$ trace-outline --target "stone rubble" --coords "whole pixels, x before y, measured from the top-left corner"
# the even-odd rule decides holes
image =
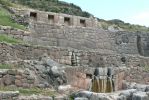
[[[128,89],[130,90],[125,90],[119,91],[112,93],[95,93],[87,91],[79,91],[79,92],[75,94],[74,98],[76,98],[73,100],[149,100],[149,97],[148,92],[137,91],[136,89]]]

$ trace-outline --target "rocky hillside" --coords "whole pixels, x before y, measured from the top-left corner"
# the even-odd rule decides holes
[[[44,11],[54,12],[59,13],[63,13],[73,15],[81,16],[86,17],[90,17],[91,15],[90,13],[83,11],[82,10],[80,7],[72,3],[67,3],[62,1],[56,0],[2,0],[0,1],[4,3],[2,4],[8,4],[6,5],[10,4],[8,5],[14,4],[18,4],[32,8]]]
[[[10,6],[14,6],[12,7],[20,6],[18,7],[22,6],[31,8],[36,9],[43,11],[47,11],[51,12],[62,13],[73,15],[81,16],[85,17],[89,17],[92,16],[89,12],[83,11],[82,10],[80,7],[72,3],[69,3],[57,0],[0,0],[0,2],[1,4],[7,6],[5,7]],[[125,22],[118,19],[108,20],[106,20],[98,18],[99,24],[99,28],[101,28],[105,30],[118,30],[122,31],[137,32],[149,32],[149,28],[144,26],[131,24],[129,23],[125,23]]]
[[[0,100],[149,100],[149,37],[148,28],[143,26],[129,24],[119,20],[115,20],[107,21],[99,19],[79,17],[81,16],[90,17],[87,15],[83,15],[84,13],[79,7],[73,4],[70,4],[56,0],[0,0]],[[43,12],[45,11],[49,11],[66,13],[79,16],[72,16],[65,14],[60,14],[48,12]],[[35,9],[25,9],[30,7]],[[43,9],[44,11],[38,11]],[[87,91],[80,91],[85,90]]]
[[[126,23],[123,21],[118,19],[108,20],[98,19],[99,23],[99,27],[104,29],[107,30],[118,30],[122,31],[137,32],[149,32],[149,27],[139,25],[129,24],[131,23]]]
[[[25,26],[19,24],[15,22],[12,18],[14,15],[9,12],[6,8],[1,5],[0,6],[0,25],[7,26],[11,26],[11,27],[20,29],[25,30]]]

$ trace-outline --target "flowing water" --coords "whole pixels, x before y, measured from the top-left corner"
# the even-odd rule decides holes
[[[106,74],[106,72],[103,74],[98,73],[100,72],[100,69],[95,69],[94,77],[93,78],[91,84],[90,91],[98,93],[107,93],[115,91],[114,90],[113,81],[110,74],[112,73],[108,71],[110,71],[109,69]]]

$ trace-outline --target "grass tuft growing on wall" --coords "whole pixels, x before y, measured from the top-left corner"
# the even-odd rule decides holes
[[[8,35],[0,34],[0,42],[3,42],[13,44],[22,44],[24,42],[22,40],[16,39],[9,36]]]
[[[40,95],[39,94],[41,95],[48,96],[54,96],[58,94],[56,91],[53,91],[49,89],[43,89],[32,87],[34,88],[15,88],[11,87],[7,86],[9,87],[0,87],[0,91],[20,91],[18,92],[22,95],[30,96],[28,95],[34,95],[32,94],[36,95]]]
[[[0,8],[0,25],[6,26],[10,26],[14,28],[19,28],[17,29],[25,30],[26,29],[25,26],[19,24],[15,22],[11,19],[11,14],[5,9],[1,7]]]
[[[10,65],[8,64],[0,64],[0,69],[12,69]]]

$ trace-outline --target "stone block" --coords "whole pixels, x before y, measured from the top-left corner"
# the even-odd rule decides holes
[[[20,80],[23,82],[21,83],[27,83],[27,79],[25,78]]]
[[[86,74],[78,72],[76,72],[76,76],[79,78],[81,78],[85,79],[86,78]]]
[[[54,100],[67,100],[67,97],[63,96],[57,96],[59,97],[55,97]]]
[[[15,83],[15,77],[11,75],[8,75],[8,74],[4,76],[3,79],[5,85],[11,85]]]
[[[149,100],[149,96],[145,93],[147,92],[136,92],[138,93],[134,93],[132,97],[132,100]]]
[[[30,72],[27,70],[25,70],[24,73],[26,75],[30,75]]]
[[[130,89],[128,90],[122,91],[120,94],[120,96],[124,96],[128,99],[126,100],[131,100],[133,95],[133,93],[137,92],[137,90],[135,89]]]
[[[22,84],[21,80],[17,80],[19,79],[15,80],[15,85],[19,87],[23,86],[22,85]]]
[[[7,74],[7,70],[0,70],[0,75],[6,75]]]
[[[23,83],[22,87],[25,88],[29,88],[31,86],[27,83]]]
[[[27,83],[30,84],[34,84],[34,80],[27,80]]]
[[[4,86],[3,78],[0,78],[0,86]]]
[[[16,75],[17,74],[17,70],[9,70],[6,72],[10,75]]]
[[[34,80],[34,77],[28,76],[27,79],[30,80]]]
[[[4,34],[6,32],[4,30],[0,30],[0,34]]]
[[[22,78],[22,76],[20,75],[16,75],[15,78],[19,80],[23,79]]]
[[[73,100],[90,100],[88,98],[82,97],[78,97]]]

